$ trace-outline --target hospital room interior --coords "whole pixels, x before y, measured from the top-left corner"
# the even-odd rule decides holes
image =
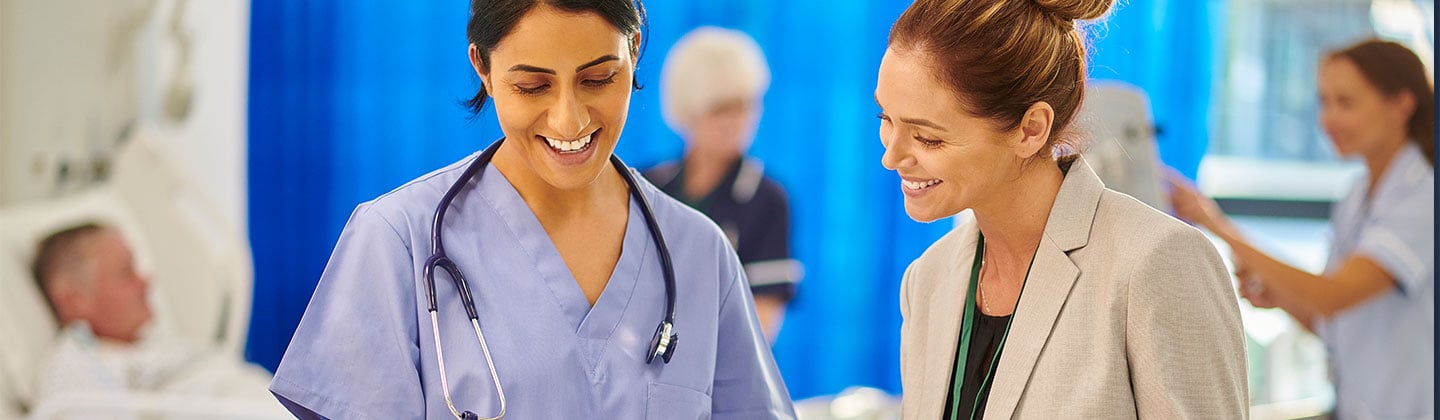
[[[503,136],[492,106],[472,115],[466,104],[481,83],[467,56],[467,1],[115,0],[0,0],[0,397],[0,418],[292,418],[267,390],[356,207],[427,173],[478,152]],[[799,419],[898,419],[902,393],[900,283],[909,264],[967,214],[921,224],[908,217],[896,172],[883,167],[875,81],[892,24],[911,2],[904,0],[654,0],[644,2],[646,18],[628,117],[614,153],[639,172],[683,158],[688,143],[667,120],[662,65],[679,40],[698,28],[721,28],[750,37],[762,52],[768,86],[756,100],[759,118],[744,158],[780,186],[788,201],[785,300],[762,319],[775,364]],[[1320,119],[1317,68],[1327,53],[1373,37],[1409,47],[1434,75],[1434,0],[1130,0],[1118,2],[1106,17],[1083,27],[1089,56],[1085,98],[1074,127],[1086,140],[1081,154],[1107,186],[1173,216],[1169,178],[1182,177],[1216,202],[1257,249],[1315,275],[1326,270],[1333,233],[1331,212],[1367,170],[1362,160],[1338,156]],[[106,356],[117,344],[57,319],[55,293],[39,289],[37,254],[48,236],[83,226],[109,232],[123,250],[102,255],[132,266],[149,312],[141,331],[188,347],[137,338],[126,356]],[[1337,396],[1328,345],[1283,309],[1257,307],[1242,297],[1233,277],[1243,331],[1251,419],[1333,418]],[[1234,268],[1228,243],[1205,229],[1227,266]],[[416,318],[422,340],[429,338],[429,321]],[[1422,261],[1433,284],[1433,252]],[[641,279],[636,288],[663,288],[662,283]],[[1400,355],[1419,350],[1393,346],[1384,351]]]

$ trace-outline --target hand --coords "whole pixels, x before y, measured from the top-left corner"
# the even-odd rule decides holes
[[[1272,296],[1270,292],[1262,287],[1259,288],[1251,287],[1242,282],[1241,287],[1241,297],[1245,298],[1253,307],[1260,308],[1275,308],[1280,306]],[[1258,280],[1253,282],[1258,284]]]
[[[1235,260],[1235,275],[1238,280],[1238,286],[1241,297],[1245,298],[1253,306],[1259,308],[1273,308],[1278,306],[1269,292],[1268,292],[1260,278],[1249,271],[1248,267],[1238,260]]]
[[[1199,193],[1194,185],[1182,175],[1171,168],[1166,168],[1166,180],[1169,187],[1169,196],[1177,217],[1205,228],[1213,232],[1218,232],[1218,228],[1227,218],[1214,200]]]

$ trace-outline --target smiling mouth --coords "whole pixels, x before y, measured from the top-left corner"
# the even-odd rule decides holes
[[[941,179],[934,179],[922,181],[911,181],[902,179],[902,187],[910,191],[918,191],[930,188],[943,182]]]
[[[593,138],[597,131],[580,138],[571,140],[561,140],[543,136],[539,136],[552,150],[561,155],[582,153],[586,151],[591,147]]]

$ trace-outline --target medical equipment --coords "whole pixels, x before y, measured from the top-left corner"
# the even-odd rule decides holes
[[[458,412],[452,402],[445,370],[437,317],[437,303],[434,275],[437,267],[447,272],[455,284],[468,317],[477,336],[500,402],[499,414],[486,420],[502,419],[506,409],[506,400],[489,350],[478,323],[478,316],[468,284],[459,268],[446,255],[442,238],[443,218],[452,201],[467,183],[479,179],[481,170],[489,163],[503,142],[503,137],[487,148],[465,170],[443,196],[436,209],[432,229],[432,245],[433,253],[426,261],[423,272],[428,301],[428,308],[434,337],[442,387],[446,401],[452,414],[463,420],[479,419],[478,415],[470,411]],[[646,363],[651,363],[659,356],[667,365],[672,358],[679,336],[673,332],[676,295],[674,273],[669,252],[648,202],[628,168],[617,156],[612,155],[610,160],[627,184],[632,197],[639,203],[649,231],[659,252],[666,288],[666,312],[651,341],[646,356]]]
[[[1163,165],[1158,156],[1157,138],[1161,129],[1154,121],[1148,95],[1143,89],[1125,82],[1110,80],[1095,80],[1088,83],[1080,113],[1075,120],[1093,139],[1093,143],[1084,153],[1086,160],[1108,188],[1124,193],[1165,213],[1172,210],[1164,184]]]

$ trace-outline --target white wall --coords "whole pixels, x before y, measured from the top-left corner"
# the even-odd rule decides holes
[[[248,66],[249,0],[0,0],[0,205],[66,194],[105,177],[108,158],[129,133],[147,132],[244,233],[246,216],[246,106]],[[172,95],[175,99],[192,98],[183,119],[165,111]],[[189,59],[182,61],[181,46],[188,41]],[[69,166],[68,176],[60,176],[61,167]],[[180,4],[178,24],[171,21]]]

